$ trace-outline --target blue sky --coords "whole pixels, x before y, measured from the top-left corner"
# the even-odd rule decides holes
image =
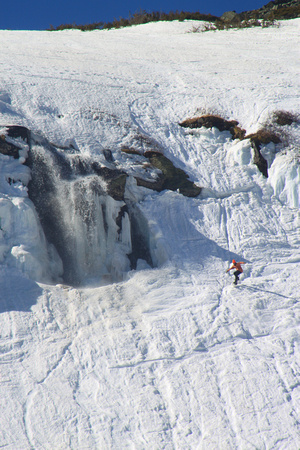
[[[0,29],[22,29],[35,30],[47,29],[51,24],[55,27],[61,24],[66,23],[86,24],[96,22],[108,22],[120,17],[127,18],[130,14],[142,9],[148,11],[161,11],[166,12],[180,10],[193,12],[198,11],[202,13],[208,13],[219,16],[225,11],[234,10],[238,12],[260,8],[269,1],[267,0],[223,0],[137,0],[84,0],[1,0]]]

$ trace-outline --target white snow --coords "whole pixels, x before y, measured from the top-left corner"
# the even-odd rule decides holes
[[[145,151],[151,145],[141,138],[147,136],[174,164],[187,172],[191,180],[204,189],[198,198],[188,198],[169,190],[160,193],[137,187],[133,177],[128,178],[126,196],[135,200],[148,222],[155,270],[140,260],[136,271],[126,271],[125,250],[131,248],[128,227],[123,228],[122,249],[111,255],[113,267],[124,276],[120,283],[100,276],[81,288],[48,283],[50,273],[59,277],[63,269],[55,250],[47,243],[32,202],[26,196],[30,172],[23,164],[27,149],[25,142],[19,160],[0,154],[0,387],[1,407],[0,446],[9,450],[80,449],[296,449],[300,447],[300,312],[299,308],[300,244],[300,213],[299,124],[290,127],[290,146],[268,146],[262,150],[269,162],[269,179],[264,178],[253,163],[250,141],[232,141],[229,133],[211,129],[187,130],[177,124],[186,118],[209,111],[237,121],[248,133],[255,132],[279,109],[296,113],[299,106],[299,19],[281,22],[280,28],[232,30],[220,32],[189,33],[195,22],[154,23],[124,29],[83,33],[72,30],[58,32],[0,31],[1,53],[0,78],[0,135],[5,133],[5,125],[22,125],[60,146],[72,143],[83,154],[104,162],[101,150],[110,148],[118,166],[134,175],[141,172],[141,160],[120,153],[122,145]],[[233,258],[246,262],[240,285],[232,286],[233,277],[225,273]]]
[[[289,149],[289,153],[279,154],[274,161],[270,169],[270,182],[274,190],[274,194],[282,201],[296,208],[300,206],[300,165],[299,150],[294,152],[294,149]]]

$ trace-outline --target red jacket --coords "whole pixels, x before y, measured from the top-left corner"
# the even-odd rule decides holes
[[[242,273],[243,273],[243,268],[242,270],[241,264],[245,264],[245,262],[238,262],[234,264],[233,263],[232,267],[230,267],[227,271],[227,272],[233,269],[237,269],[238,270]]]

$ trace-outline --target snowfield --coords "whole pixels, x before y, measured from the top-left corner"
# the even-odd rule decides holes
[[[137,270],[125,270],[121,260],[122,279],[115,281],[110,273],[90,278],[76,288],[62,282],[50,283],[50,276],[58,278],[62,270],[61,262],[47,242],[34,207],[26,194],[31,171],[23,164],[29,148],[23,141],[19,160],[0,154],[0,392],[1,402],[0,447],[9,450],[55,450],[112,449],[295,450],[300,448],[300,183],[300,123],[279,128],[289,140],[287,146],[270,144],[261,149],[269,163],[269,178],[264,178],[252,161],[254,156],[249,139],[232,141],[230,133],[206,128],[190,129],[179,127],[179,121],[205,113],[215,113],[236,121],[250,134],[269,122],[275,111],[299,112],[299,41],[300,19],[281,22],[280,28],[258,28],[191,34],[195,21],[156,23],[109,31],[0,31],[0,135],[6,133],[5,125],[21,125],[61,147],[72,144],[83,155],[104,163],[103,149],[110,149],[117,167],[129,172],[125,196],[135,201],[148,223],[154,269],[139,259]],[[142,170],[137,160],[121,152],[123,146],[144,150],[141,136],[150,138],[177,167],[184,169],[194,183],[204,189],[197,198],[188,198],[175,191],[156,192],[137,186],[133,176]],[[233,259],[246,262],[240,285],[232,286],[232,272],[225,274]],[[119,265],[119,253],[113,263]]]

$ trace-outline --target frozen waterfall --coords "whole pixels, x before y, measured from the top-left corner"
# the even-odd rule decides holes
[[[27,162],[31,170],[32,179],[29,184],[29,197],[33,201],[46,237],[48,242],[54,246],[62,262],[63,268],[63,281],[68,284],[78,285],[89,280],[103,278],[114,281],[122,279],[122,274],[137,266],[137,259],[143,259],[152,267],[152,261],[149,246],[149,233],[146,221],[142,220],[141,215],[136,206],[124,200],[120,194],[120,190],[111,195],[111,179],[116,186],[116,179],[123,181],[124,174],[115,170],[110,171],[99,163],[92,161],[73,151],[63,151],[49,144],[36,142],[31,148]]]

